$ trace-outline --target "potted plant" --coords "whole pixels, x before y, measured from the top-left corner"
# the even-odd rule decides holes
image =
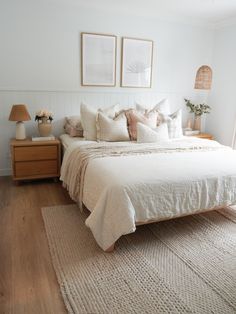
[[[204,104],[193,104],[190,100],[186,99],[184,99],[186,103],[186,106],[191,110],[188,112],[193,113],[194,113],[194,130],[198,130],[201,131],[201,116],[205,113],[210,113],[211,108],[209,105],[202,103]]]

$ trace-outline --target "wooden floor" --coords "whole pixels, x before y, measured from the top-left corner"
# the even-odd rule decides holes
[[[27,314],[42,313],[58,314],[66,312],[52,264],[44,226],[41,214],[41,207],[51,205],[68,204],[72,203],[66,191],[62,188],[60,183],[56,183],[51,180],[23,183],[18,186],[14,185],[9,177],[0,177],[0,314],[7,313]]]

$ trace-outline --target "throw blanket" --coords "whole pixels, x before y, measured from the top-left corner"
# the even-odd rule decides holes
[[[74,143],[67,150],[63,160],[61,176],[64,185],[69,191],[71,198],[80,204],[82,209],[82,201],[91,212],[85,223],[90,228],[97,242],[103,250],[107,249],[121,236],[135,231],[137,222],[147,222],[153,220],[164,220],[191,214],[220,206],[235,204],[236,198],[236,152],[214,141],[202,140],[194,138],[190,139],[183,139],[165,142],[161,145],[153,144],[121,143]]]
[[[117,143],[96,143],[81,145],[81,143],[75,143],[65,154],[61,170],[61,180],[63,181],[63,185],[68,191],[70,196],[74,201],[79,203],[80,209],[82,210],[84,180],[86,171],[89,161],[97,158],[126,156],[131,155],[139,155],[163,153],[205,151],[228,149],[231,149],[213,141],[209,143],[201,143],[197,145],[187,141],[181,144],[178,142],[166,142],[164,146],[161,146],[155,143],[147,144],[133,143],[128,145],[120,142],[118,146]]]

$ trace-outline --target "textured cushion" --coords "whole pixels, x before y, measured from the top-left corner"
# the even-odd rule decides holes
[[[69,116],[65,118],[66,125],[67,124],[69,124],[74,127],[78,129],[82,129],[81,119],[80,116],[76,115],[74,116]]]
[[[169,138],[179,138],[183,136],[182,123],[182,111],[180,108],[179,110],[171,114],[172,115],[163,116],[164,120],[165,121],[166,121],[168,126]]]
[[[149,107],[151,106],[146,105],[142,105],[137,103],[136,105],[136,109],[139,111],[144,112],[156,111],[160,111],[162,113],[166,115],[169,115],[170,113],[170,108],[168,99],[163,99],[152,108]]]
[[[64,128],[66,133],[70,135],[72,137],[77,137],[75,136],[82,137],[83,137],[83,128],[81,122],[80,116],[70,116],[65,118],[65,123]]]
[[[79,130],[76,128],[67,123],[67,125],[66,123],[64,127],[65,133],[67,133],[69,136],[74,137],[83,137],[83,130]]]
[[[167,123],[163,123],[157,127],[153,129],[141,123],[137,123],[137,142],[142,143],[151,143],[165,141],[169,139]]]
[[[90,106],[83,104],[81,104],[80,110],[81,116],[81,120],[84,132],[84,136],[86,140],[97,140],[97,139],[96,118],[98,110],[95,109]],[[116,114],[119,110],[119,105],[114,105],[114,106],[104,109],[99,109],[99,111],[105,113],[108,117],[113,118],[114,118]]]
[[[102,141],[129,141],[129,135],[127,127],[127,120],[124,112],[120,113],[118,116],[113,119],[101,112],[98,112],[96,121],[97,133],[97,140]]]
[[[159,119],[158,121],[159,116],[159,112],[155,111],[153,111],[149,113],[144,113],[137,111],[133,109],[132,109],[125,111],[125,113],[127,118],[128,128],[131,141],[132,140],[136,140],[137,138],[137,123],[140,122],[153,128],[154,128],[157,126]]]

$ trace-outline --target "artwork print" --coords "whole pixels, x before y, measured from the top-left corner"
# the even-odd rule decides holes
[[[121,85],[123,87],[130,87],[149,88],[151,87],[152,71],[153,46],[153,41],[149,40],[136,39],[132,38],[123,38],[122,47],[122,67],[121,76],[122,74]]]
[[[81,63],[82,71],[81,75],[82,77],[81,81],[82,86],[115,86],[116,82],[116,50],[117,40],[116,36],[100,34],[82,33],[81,36]]]

